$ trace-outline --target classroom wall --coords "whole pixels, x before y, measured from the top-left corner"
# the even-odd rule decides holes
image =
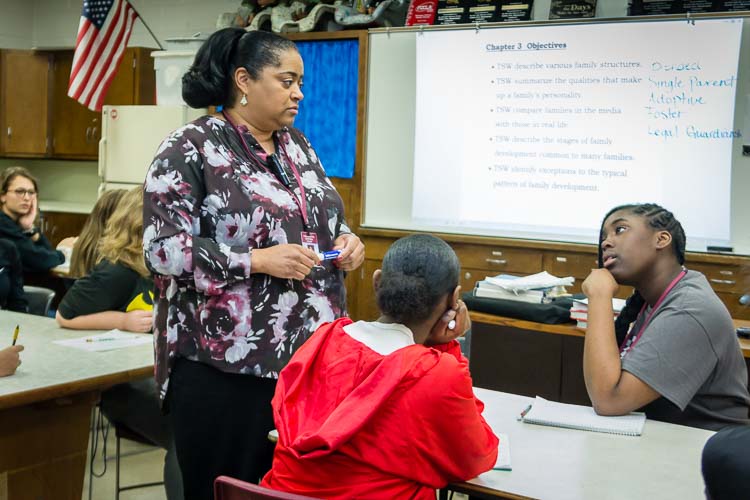
[[[0,6],[3,14],[0,18],[0,48],[58,48],[73,47],[83,0],[0,0]],[[130,0],[132,4],[162,42],[166,38],[192,35],[197,32],[210,33],[214,31],[217,18],[222,13],[236,11],[241,0]],[[599,0],[597,4],[597,17],[625,17],[627,10],[627,0]],[[156,47],[155,43],[141,22],[136,22],[129,45],[136,46]],[[536,20],[548,19],[550,0],[535,0],[531,17]]]
[[[132,4],[162,43],[165,38],[190,36],[196,32],[209,33],[215,31],[216,20],[221,13],[236,11],[240,4],[240,0],[130,0]],[[53,48],[74,47],[83,0],[33,0],[34,18],[32,42],[34,47]],[[158,47],[144,27],[142,22],[136,21],[129,43],[129,46]]]
[[[32,43],[33,15],[33,4],[27,0],[0,0],[0,43],[0,48],[6,48],[23,49],[30,48]]]
[[[83,203],[93,205],[97,198],[99,182],[96,162],[88,161],[29,159],[0,158],[0,171],[10,166],[22,166],[28,168],[40,183],[40,199],[44,201],[53,201]]]

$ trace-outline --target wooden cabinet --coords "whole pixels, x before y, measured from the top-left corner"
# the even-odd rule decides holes
[[[13,157],[47,157],[77,159],[96,159],[98,155],[98,142],[101,135],[100,114],[89,110],[71,98],[67,96],[68,85],[73,57],[73,50],[45,52],[2,50],[0,54],[0,154]],[[150,48],[127,48],[105,98],[104,104],[130,105],[155,103],[155,77]]]
[[[67,96],[67,92],[73,57],[73,51],[60,51],[54,53],[54,80],[52,104],[52,156],[61,158],[96,159],[98,155],[98,143],[101,136],[101,114],[94,112]],[[151,49],[139,48],[127,48],[105,98],[104,104],[115,105],[155,104],[155,78],[153,66],[153,59],[150,55]]]
[[[45,212],[40,214],[39,220],[40,230],[47,238],[53,247],[56,247],[59,242],[65,238],[79,235],[88,217],[88,214],[84,214],[65,212]]]
[[[53,130],[52,155],[63,157],[67,156],[96,157],[98,145],[92,134],[92,129],[99,126],[100,115],[91,111],[71,98],[67,96],[68,84],[72,65],[73,51],[56,52],[54,58],[54,80],[52,106],[52,122],[55,126]]]
[[[0,153],[9,156],[26,157],[47,155],[49,148],[49,107],[51,67],[49,54],[31,51],[3,50],[0,54]]]
[[[707,260],[703,254],[701,259],[696,259],[692,254],[687,254],[685,265],[689,268],[703,273],[714,290],[727,307],[732,317],[738,319],[750,319],[750,305],[740,303],[740,298],[745,294],[750,294],[750,263],[740,257],[718,256],[711,261]]]
[[[520,275],[537,273],[542,270],[543,255],[541,251],[498,245],[479,245],[448,242],[457,254],[461,266],[460,283],[463,291],[471,291],[477,281],[502,273],[512,273]],[[354,320],[372,320],[379,316],[372,284],[372,274],[380,265],[387,250],[398,237],[373,237],[361,235],[366,247],[366,260],[358,272],[359,276],[357,302],[350,301],[350,314]]]
[[[487,270],[491,274],[496,275],[502,273],[533,274],[542,271],[542,253],[534,250],[491,245],[493,246],[452,243],[451,245],[459,257],[462,267]]]
[[[575,284],[567,290],[573,293],[580,293],[581,285],[592,269],[597,266],[597,248],[591,245],[453,235],[438,235],[447,241],[457,253],[461,266],[460,282],[463,291],[471,291],[477,281],[502,273],[521,275],[533,274],[544,270],[556,276],[574,276]],[[704,273],[719,297],[727,307],[734,319],[750,319],[750,305],[740,304],[740,297],[750,293],[750,258],[746,257],[696,253],[686,253],[686,267]],[[350,300],[350,314],[355,319],[371,320],[378,314],[372,289],[372,272],[379,267],[385,253],[392,242],[408,233],[394,230],[364,229],[359,234],[366,246],[366,262],[358,274],[360,291],[356,296],[356,303]],[[620,286],[617,296],[625,299],[632,294],[632,287]]]
[[[538,395],[550,400],[560,401],[562,361],[561,355],[563,336],[482,323],[475,321],[472,326],[471,337],[471,352],[470,369],[474,385],[483,388],[534,397]]]

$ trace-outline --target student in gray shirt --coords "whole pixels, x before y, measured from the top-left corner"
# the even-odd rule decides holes
[[[639,409],[645,410],[648,418],[714,430],[733,424],[747,424],[750,401],[747,385],[747,370],[729,313],[701,273],[684,269],[685,237],[683,229],[672,213],[655,204],[616,206],[604,219],[600,236],[599,269],[593,270],[583,284],[583,291],[589,299],[588,324],[584,347],[583,369],[587,390],[596,412],[603,415],[620,415]],[[634,286],[635,290],[617,320],[613,322],[612,299],[620,285]]]

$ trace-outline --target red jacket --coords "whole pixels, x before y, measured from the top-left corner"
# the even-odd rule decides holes
[[[272,405],[279,436],[272,468],[261,484],[274,489],[328,499],[435,499],[435,489],[443,487],[449,482],[467,480],[494,467],[499,441],[481,415],[484,405],[474,397],[467,363],[456,341],[434,348],[417,344],[402,348],[384,357],[348,335],[342,328],[352,320],[343,318],[319,328],[295,354],[280,374]]]

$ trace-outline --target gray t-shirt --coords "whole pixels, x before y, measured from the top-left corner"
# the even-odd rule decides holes
[[[750,407],[747,370],[731,318],[726,308],[711,288],[705,277],[700,272],[688,271],[667,296],[652,318],[639,340],[623,358],[622,369],[629,372],[650,386],[662,396],[644,408],[649,418],[690,426],[718,430],[730,424],[749,424],[748,411]],[[650,311],[649,307],[633,325],[631,331],[636,334]]]

